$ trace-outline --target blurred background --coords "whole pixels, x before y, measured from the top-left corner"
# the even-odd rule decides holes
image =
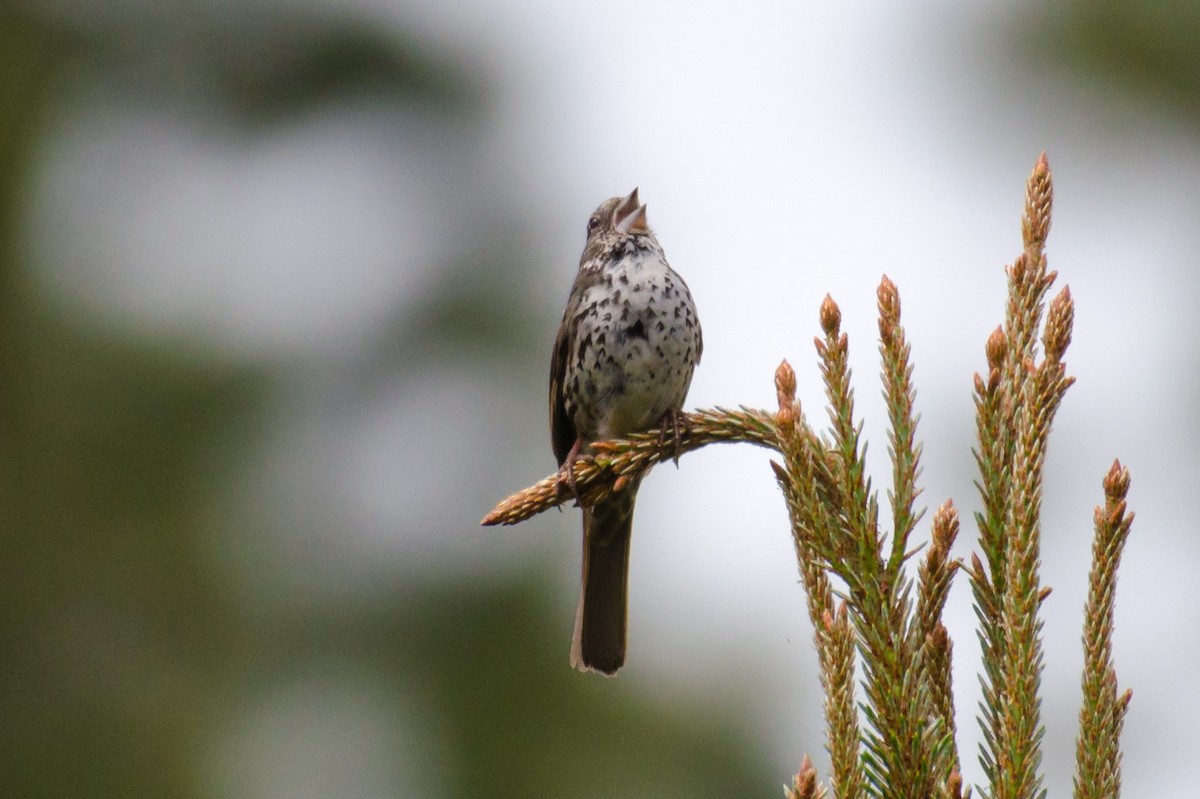
[[[1046,775],[1052,797],[1070,792],[1092,510],[1113,457],[1132,467],[1135,525],[1120,575],[1115,652],[1120,684],[1135,691],[1125,733],[1125,784],[1129,795],[1186,796],[1200,742],[1195,664],[1200,643],[1197,540],[1183,500],[1198,482],[1194,301],[1200,246],[1200,7],[1193,3],[1031,3],[732,4],[254,0],[163,4],[134,0],[0,0],[0,769],[7,795],[117,797],[775,796],[808,751],[826,773],[815,661],[784,514],[763,451],[713,446],[651,475],[641,491],[632,566],[629,664],[615,681],[570,671],[567,658],[578,588],[579,512],[548,513],[514,529],[481,529],[477,521],[500,498],[554,471],[545,415],[549,352],[594,206],[639,185],[662,244],[696,296],[707,342],[688,405],[773,405],[773,368],[788,357],[814,422],[822,399],[811,341],[827,291],[842,305],[877,485],[887,472],[875,349],[875,287],[884,272],[899,285],[914,353],[928,506],[952,496],[965,518],[956,556],[974,548],[971,376],[1004,309],[1004,266],[1017,255],[1025,178],[1046,149],[1057,187],[1049,256],[1079,308],[1068,366],[1079,379],[1059,414],[1048,464],[1044,530]],[[951,598],[961,748],[969,781],[977,780],[978,651],[966,583]]]

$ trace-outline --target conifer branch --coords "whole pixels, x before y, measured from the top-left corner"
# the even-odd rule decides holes
[[[959,530],[958,514],[951,501],[947,501],[934,515],[930,545],[918,571],[918,596],[915,633],[915,644],[921,647],[921,663],[933,712],[940,721],[948,743],[945,749],[946,761],[940,764],[938,771],[947,775],[961,768],[954,738],[956,731],[954,712],[951,666],[953,646],[946,628],[941,619],[948,596],[953,576],[959,564],[949,559],[949,553]]]
[[[591,446],[592,452],[581,455],[575,466],[577,498],[562,473],[551,475],[505,499],[480,521],[484,526],[517,524],[553,507],[577,500],[589,506],[624,488],[632,477],[658,464],[712,443],[744,442],[779,450],[778,437],[772,413],[748,409],[730,410],[718,408],[680,414],[681,434],[679,446],[656,430],[631,435],[627,438],[596,442]]]
[[[911,350],[900,322],[900,295],[894,284],[885,274],[877,291],[879,314],[880,352],[885,399],[889,421],[889,453],[893,469],[893,485],[888,495],[893,515],[892,547],[888,565],[889,573],[897,573],[906,554],[909,537],[924,511],[915,509],[914,504],[920,492],[916,484],[920,471],[921,446],[916,441],[917,416],[914,411],[915,389],[912,384]]]
[[[819,487],[837,485],[833,476],[836,460],[817,447],[813,437],[799,432],[806,429],[796,397],[795,373],[785,359],[776,371],[776,384],[779,409],[776,418],[786,466],[772,462],[776,477],[787,502],[798,566],[804,588],[818,656],[821,684],[825,694],[824,710],[827,734],[827,746],[831,759],[831,783],[834,795],[840,799],[857,799],[863,795],[864,780],[860,758],[860,733],[855,695],[855,637],[844,602],[835,608],[832,589],[824,560],[819,554],[821,543],[840,535],[843,528],[836,518],[837,500],[827,492],[823,494]]]
[[[1080,727],[1076,745],[1077,759],[1074,793],[1075,799],[1115,799],[1119,796],[1121,779],[1119,739],[1131,695],[1130,691],[1119,694],[1112,654],[1112,640],[1117,568],[1135,515],[1127,511],[1125,498],[1130,484],[1129,471],[1116,460],[1104,480],[1105,506],[1095,508],[1095,530],[1088,598],[1084,610],[1084,645],[1083,702],[1080,713]]]
[[[949,743],[934,716],[918,648],[910,635],[911,581],[902,570],[903,558],[884,557],[884,542],[878,528],[878,504],[866,475],[864,451],[860,445],[861,425],[854,424],[847,337],[840,329],[841,313],[828,295],[821,307],[820,320],[825,337],[816,341],[829,404],[832,463],[838,468],[833,482],[842,489],[841,535],[817,543],[817,549],[832,570],[846,585],[850,617],[856,629],[864,670],[865,703],[862,710],[869,725],[864,733],[862,758],[870,794],[885,797],[934,796],[938,782],[937,771],[946,758],[942,756]],[[888,281],[881,289],[881,331],[888,334],[881,348],[902,376],[907,370],[907,360],[901,356],[903,338],[899,326],[899,296],[889,296]],[[901,490],[907,501],[901,520],[911,518],[914,490]],[[897,404],[906,405],[903,376],[888,393],[902,397]],[[910,408],[906,419],[901,425],[911,425]],[[901,482],[912,480],[911,472]]]

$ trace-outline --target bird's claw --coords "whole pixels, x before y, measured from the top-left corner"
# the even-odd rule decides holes
[[[659,433],[659,439],[658,443],[660,448],[665,444],[668,430],[672,431],[674,450],[672,459],[677,468],[681,452],[682,436],[682,413],[677,408],[669,411],[662,417]]]
[[[575,467],[583,443],[581,439],[577,439],[560,468],[558,474],[558,481],[560,486],[565,483],[574,497],[577,505],[582,506],[581,499],[576,480]]]

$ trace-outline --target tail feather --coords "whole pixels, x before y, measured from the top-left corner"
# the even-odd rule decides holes
[[[628,568],[634,504],[637,486],[633,485],[591,508],[584,508],[583,538],[582,584],[571,651],[571,665],[582,671],[593,670],[611,676],[624,664],[626,652]]]

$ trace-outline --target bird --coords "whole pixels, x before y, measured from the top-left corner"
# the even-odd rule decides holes
[[[660,244],[647,222],[646,206],[639,202],[637,187],[630,194],[605,200],[588,219],[586,242],[553,348],[549,386],[549,406],[552,449],[559,465],[559,479],[574,489],[574,464],[592,443],[659,427],[663,438],[671,430],[679,447],[681,410],[703,350],[702,334],[694,300],[684,280],[670,267]],[[628,573],[634,504],[641,479],[639,474],[608,498],[583,508],[583,543],[581,587],[570,656],[573,668],[614,676],[626,660]]]

